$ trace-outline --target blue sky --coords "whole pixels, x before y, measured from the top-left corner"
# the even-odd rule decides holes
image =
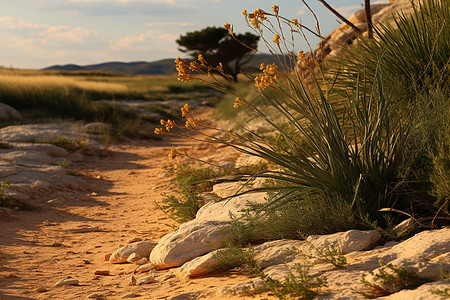
[[[301,0],[269,1],[261,0],[89,0],[1,0],[0,5],[0,66],[22,68],[41,68],[52,65],[73,63],[82,65],[112,61],[152,61],[167,58],[174,58],[181,54],[177,49],[176,39],[182,34],[210,26],[222,26],[227,22],[233,25],[235,32],[250,31],[240,13],[244,8],[250,12],[259,7],[270,12],[273,4],[280,5],[280,14],[288,18],[302,18],[303,24],[314,27],[315,23]],[[319,17],[322,33],[326,35],[339,25],[337,19],[316,0],[305,0]],[[362,7],[363,0],[330,0],[327,2],[346,16]],[[299,42],[295,50],[306,49],[305,43]]]

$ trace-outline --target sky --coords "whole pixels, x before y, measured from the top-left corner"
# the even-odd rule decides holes
[[[200,30],[208,26],[222,26],[227,22],[232,25],[236,33],[251,31],[241,14],[242,9],[246,9],[250,12],[259,8],[270,12],[273,4],[280,5],[280,14],[290,19],[301,18],[304,25],[314,28],[316,24],[308,10],[301,0],[268,1],[264,0],[0,0],[0,66],[30,69],[39,69],[53,65],[74,64],[85,65],[113,61],[131,62],[136,61],[152,61],[186,55],[180,52],[175,41],[180,35],[193,31]],[[305,0],[318,17],[322,34],[326,35],[339,25],[337,18],[327,10],[316,0]],[[362,8],[363,0],[328,0],[327,2],[347,17],[353,12]],[[304,41],[297,41],[295,50],[307,50]],[[310,41],[315,46],[318,41]]]

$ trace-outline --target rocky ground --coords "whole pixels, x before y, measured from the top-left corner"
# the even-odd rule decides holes
[[[191,141],[169,138],[162,141],[132,141],[103,148],[97,136],[84,134],[82,128],[67,124],[42,124],[0,128],[0,138],[13,147],[0,150],[1,181],[12,180],[5,194],[34,205],[32,211],[15,210],[14,205],[0,209],[0,299],[115,299],[130,298],[157,299],[250,298],[247,293],[264,285],[260,277],[250,278],[237,268],[230,271],[209,273],[217,264],[216,249],[223,247],[228,236],[222,230],[229,227],[229,210],[237,216],[249,201],[264,201],[264,193],[236,197],[228,202],[210,202],[199,211],[196,219],[180,226],[176,231],[170,226],[176,224],[155,206],[153,202],[161,200],[161,193],[171,191],[169,171],[185,159],[168,160],[167,155],[172,146],[206,160],[220,161],[230,167],[255,162],[225,147],[215,147]],[[414,272],[433,281],[408,291],[399,283],[390,286],[380,281],[375,274],[365,278],[374,285],[393,293],[386,299],[446,299],[432,291],[448,291],[450,281],[442,278],[450,271],[450,227],[437,230],[422,232],[405,241],[383,243],[378,231],[352,231],[325,236],[310,236],[307,241],[281,240],[254,246],[256,257],[264,269],[264,274],[282,281],[299,264],[312,266],[309,273],[313,278],[327,278],[327,287],[322,288],[318,299],[354,299],[363,297],[353,292],[368,290],[361,282],[362,276],[372,270],[376,275],[388,267],[380,267],[379,260]],[[58,136],[85,139],[85,148],[72,152],[51,144],[34,143],[37,137],[43,139]],[[332,245],[339,247],[345,255],[347,263],[343,268],[337,268],[320,257],[316,249],[327,249]],[[239,187],[240,183],[226,182],[214,186],[213,192],[222,197],[231,196]]]

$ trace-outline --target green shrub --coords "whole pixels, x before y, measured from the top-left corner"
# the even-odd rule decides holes
[[[160,128],[154,132],[183,136],[228,145],[244,153],[260,157],[268,161],[275,169],[258,173],[254,176],[275,181],[275,186],[254,189],[250,192],[270,191],[273,196],[270,203],[264,207],[256,207],[254,212],[261,218],[249,218],[251,222],[237,230],[238,239],[245,241],[249,238],[266,238],[271,235],[269,230],[259,231],[265,220],[272,220],[271,225],[278,224],[271,217],[280,216],[287,205],[297,206],[299,213],[292,224],[297,224],[297,237],[319,231],[323,233],[350,227],[360,227],[370,224],[387,227],[388,212],[400,211],[412,214],[411,208],[418,208],[422,217],[431,219],[438,208],[421,210],[412,196],[417,190],[407,176],[420,169],[405,167],[405,158],[409,151],[418,157],[428,157],[429,161],[441,166],[427,172],[428,179],[422,184],[437,187],[431,183],[432,173],[444,170],[446,160],[435,154],[423,153],[410,144],[416,127],[413,110],[405,110],[405,98],[411,90],[404,92],[406,86],[422,92],[444,87],[448,80],[448,27],[443,26],[448,15],[448,4],[440,4],[432,0],[427,0],[420,10],[416,9],[411,17],[400,15],[396,17],[396,29],[385,26],[378,40],[362,41],[353,51],[359,51],[355,64],[344,60],[342,69],[333,73],[314,73],[306,80],[301,73],[291,71],[292,67],[306,61],[303,52],[293,56],[291,34],[303,34],[303,27],[298,22],[279,16],[275,5],[273,14],[258,10],[245,16],[251,27],[262,36],[266,33],[274,34],[273,38],[262,38],[280,66],[261,64],[261,73],[253,78],[263,104],[246,100],[247,93],[241,95],[239,90],[228,89],[229,93],[236,97],[234,106],[262,119],[278,137],[275,141],[245,127],[239,131],[216,129],[221,135],[211,134],[212,124],[195,117],[187,104],[182,109],[187,124],[181,126],[170,120],[163,121],[166,131]],[[176,60],[179,79],[183,81],[200,80],[217,89],[228,90],[214,75],[223,72],[220,66],[209,66],[201,55],[197,61],[188,63],[180,58]],[[324,201],[311,201],[319,192]],[[305,189],[314,194],[304,196]],[[429,17],[438,9],[436,18]],[[415,98],[408,103],[415,105]],[[306,220],[317,220],[308,224]],[[400,62],[395,60],[401,54]]]
[[[409,101],[414,98],[414,93],[430,86],[432,87],[437,83],[443,86],[448,84],[449,77],[448,73],[449,69],[450,37],[450,27],[448,23],[450,16],[450,5],[448,1],[426,0],[414,4],[412,13],[399,12],[393,15],[393,24],[386,24],[375,27],[375,39],[363,38],[358,41],[355,47],[350,47],[339,64],[345,71],[341,75],[345,84],[354,88],[360,71],[364,70],[367,78],[373,78],[377,72],[381,72],[387,86],[394,89],[399,97],[395,100],[404,100]]]
[[[176,185],[176,189],[179,196],[163,194],[162,204],[156,203],[157,207],[164,211],[167,215],[179,223],[183,223],[188,221],[194,219],[199,208],[204,204],[204,200],[197,195],[203,192],[211,191],[213,185],[212,180],[207,180],[216,177],[221,176],[225,174],[223,170],[215,170],[211,168],[194,168],[186,164],[180,166],[174,170],[175,176],[172,182]]]

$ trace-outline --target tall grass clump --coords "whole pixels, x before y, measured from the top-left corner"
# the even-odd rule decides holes
[[[393,88],[403,101],[412,101],[417,92],[439,84],[443,86],[448,85],[449,76],[450,30],[449,22],[450,18],[450,5],[449,1],[429,0],[412,2],[413,8],[411,12],[396,12],[388,22],[375,26],[375,38],[362,38],[357,42],[355,47],[350,47],[339,64],[344,70],[342,83],[354,87],[359,71],[364,69],[369,78],[373,78],[377,70],[381,71],[387,85]]]
[[[189,105],[182,107],[182,114],[186,119],[186,124],[178,124],[171,120],[161,120],[166,129],[155,129],[156,134],[167,134],[183,136],[228,145],[244,153],[260,157],[277,166],[272,170],[259,172],[253,176],[272,180],[276,184],[272,186],[254,189],[249,192],[270,191],[273,198],[266,206],[259,208],[258,212],[263,214],[275,209],[275,214],[280,215],[284,206],[296,203],[299,207],[298,218],[304,220],[316,219],[325,221],[317,223],[317,228],[305,227],[303,235],[318,231],[325,233],[376,223],[380,226],[387,226],[387,212],[400,211],[418,218],[432,215],[429,211],[413,211],[408,185],[404,185],[402,166],[405,152],[408,148],[409,136],[415,125],[407,110],[404,115],[397,111],[396,104],[402,100],[403,94],[399,94],[386,75],[384,56],[374,59],[373,69],[324,73],[321,67],[307,79],[293,69],[306,59],[302,50],[293,55],[295,35],[306,38],[304,30],[311,31],[295,19],[290,20],[279,15],[279,8],[274,4],[272,13],[259,9],[251,13],[243,12],[247,22],[262,38],[271,53],[281,66],[261,64],[259,75],[250,76],[263,103],[257,106],[237,90],[229,90],[216,77],[218,72],[225,76],[221,65],[211,67],[200,54],[197,61],[189,63],[179,57],[176,61],[179,81],[202,81],[220,90],[226,90],[235,97],[235,108],[257,116],[278,135],[277,141],[260,136],[255,132],[245,128],[240,131],[214,128],[206,121],[196,118]],[[343,214],[342,221],[334,225],[335,218],[327,218],[338,206]],[[355,76],[356,84],[347,86],[344,97],[342,91],[348,77],[348,72]],[[216,130],[218,134],[206,134],[204,129]],[[443,69],[433,62],[442,76]],[[233,34],[229,23],[224,25]],[[266,33],[270,34],[272,38],[266,38]]]

